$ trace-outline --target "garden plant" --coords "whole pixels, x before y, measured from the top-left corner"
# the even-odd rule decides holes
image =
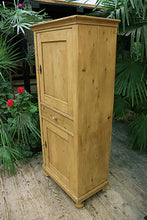
[[[5,174],[15,174],[15,167],[19,160],[24,160],[28,157],[41,150],[38,110],[38,104],[35,98],[27,91],[20,86],[15,94],[13,90],[11,84],[9,80],[12,72],[16,71],[15,64],[19,61],[26,63],[33,59],[34,62],[34,55],[28,54],[27,48],[23,45],[27,40],[26,35],[26,31],[29,31],[29,26],[35,23],[42,22],[44,19],[45,14],[41,12],[36,12],[31,9],[30,5],[24,5],[14,0],[14,4],[9,4],[9,8],[3,1],[3,5],[0,5],[0,15],[1,19],[0,24],[0,88],[0,166],[2,165]]]
[[[20,4],[18,0],[14,0],[14,4],[10,1],[9,0],[6,6],[3,0],[3,5],[0,5],[0,15],[1,19],[0,24],[0,34],[3,39],[9,39],[9,42],[13,45],[17,43],[15,47],[19,53],[19,59],[21,59],[24,78],[24,85],[28,92],[30,92],[30,82],[29,78],[30,66],[31,63],[35,64],[34,59],[35,61],[34,54],[34,50],[29,50],[27,42],[30,37],[32,32],[31,31],[29,27],[31,25],[40,22],[44,21],[46,17],[46,13],[43,13],[43,11],[36,12],[31,9],[31,5],[29,4]],[[10,7],[5,7],[8,5]]]
[[[41,145],[40,141],[40,137],[38,113],[38,108],[37,103],[33,103],[31,100],[31,95],[20,86],[17,90],[17,94],[14,95],[12,92],[12,88],[10,82],[5,81],[1,76],[0,79],[0,107],[1,105],[0,112],[0,164],[3,164],[4,172],[7,170],[8,173],[15,174],[15,165],[19,159],[24,159],[33,155],[39,149]]]

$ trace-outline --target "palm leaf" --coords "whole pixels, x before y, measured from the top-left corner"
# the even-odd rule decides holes
[[[14,144],[14,142],[9,132],[8,131],[8,127],[7,127],[5,123],[4,125],[2,118],[0,118],[0,140],[1,140],[0,144],[1,142],[0,146],[10,146]]]
[[[14,48],[16,44],[17,43],[13,44],[9,39],[9,42],[7,42],[7,37],[4,39],[1,35],[0,40],[0,72],[5,72],[9,70],[9,71],[13,71],[13,67],[16,65],[14,64],[20,60],[19,57],[19,52],[18,54],[17,49],[14,49]]]
[[[44,21],[47,14],[42,12],[45,10],[42,10],[38,12],[32,11],[31,8],[24,8],[23,10],[18,7],[15,1],[14,0],[14,4],[15,8],[1,8],[0,12],[1,20],[2,21],[0,24],[1,31],[5,33],[17,32],[17,34],[21,33],[25,34],[25,30],[28,29],[31,24],[33,24]]]
[[[141,152],[146,149],[147,145],[147,115],[146,115],[142,113],[142,114],[138,116],[135,120],[130,123],[130,129],[131,127],[129,138],[129,143],[131,146],[131,148],[138,148],[140,151]]]
[[[4,175],[5,175],[7,170],[8,175],[10,174],[14,175],[15,173],[15,166],[17,163],[18,159],[20,159],[24,160],[24,158],[20,153],[19,151],[11,147],[7,146],[0,146],[0,165],[3,164]]]
[[[145,83],[145,78],[142,79],[142,74],[143,76],[145,69],[146,71],[146,65],[144,65],[140,62],[134,62],[131,60],[121,60],[117,61],[116,70],[115,94],[120,95],[125,96],[130,99],[132,105],[133,107],[135,103],[138,104],[140,100],[142,102],[147,99],[147,91]]]
[[[127,99],[119,95],[115,95],[114,100],[114,118],[118,120],[122,120],[126,119],[129,112],[131,108],[129,103]]]
[[[24,158],[21,154],[16,148],[15,150],[15,145],[12,137],[9,132],[8,126],[7,125],[3,123],[2,119],[0,117],[0,165],[3,164],[4,175],[5,175],[7,170],[8,176],[11,172],[11,174],[15,174],[15,164],[16,164],[18,159],[24,159]]]
[[[130,2],[133,8],[135,8],[134,4],[134,0],[130,0]]]
[[[129,14],[127,2],[125,0],[124,5],[125,12],[127,24],[129,25]]]
[[[125,11],[124,7],[121,7],[121,15],[123,27],[123,31],[125,31]]]
[[[145,46],[146,58],[147,56],[147,24],[143,26],[143,34],[144,38]]]
[[[23,141],[25,142],[23,143],[29,144],[29,136],[31,132],[32,134],[37,140],[38,136],[40,139],[40,132],[36,127],[35,122],[28,113],[24,114],[21,113],[17,115],[12,121],[10,125],[10,129],[12,137],[17,137],[18,141],[18,142]]]

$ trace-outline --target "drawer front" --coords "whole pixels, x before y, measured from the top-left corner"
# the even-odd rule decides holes
[[[57,126],[68,132],[72,135],[73,135],[73,121],[64,116],[57,112],[45,106],[41,106],[41,113],[42,117],[48,120],[53,123]]]

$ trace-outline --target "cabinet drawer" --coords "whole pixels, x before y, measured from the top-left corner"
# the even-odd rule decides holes
[[[42,117],[43,117],[55,124],[61,128],[65,130],[67,130],[67,132],[69,132],[73,134],[73,121],[64,116],[57,112],[45,106],[41,106],[41,113]]]

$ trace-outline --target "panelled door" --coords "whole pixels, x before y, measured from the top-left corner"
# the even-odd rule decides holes
[[[73,68],[72,57],[73,52],[72,43],[72,28],[66,28],[62,30],[53,30],[42,32],[37,34],[38,60],[38,68],[37,66],[39,80],[40,92],[41,92],[40,97],[40,101],[61,111],[70,115],[72,115],[72,82],[72,66]]]
[[[62,182],[68,186],[70,185],[71,175],[71,171],[73,164],[72,160],[73,148],[73,137],[67,133],[63,130],[57,127],[56,126],[45,119],[42,120],[43,124],[44,135],[43,152],[43,156],[44,166],[48,171],[52,177],[58,178],[59,183],[60,181]]]

